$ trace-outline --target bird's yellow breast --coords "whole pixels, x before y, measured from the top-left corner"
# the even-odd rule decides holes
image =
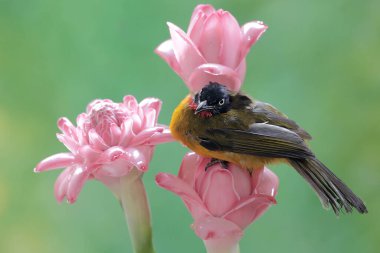
[[[207,154],[209,151],[198,144],[198,141],[194,132],[198,132],[194,129],[197,124],[198,120],[191,108],[188,106],[191,101],[191,97],[187,95],[176,108],[173,113],[172,118],[170,124],[170,129],[173,137],[181,142],[195,152],[204,156],[211,156]]]

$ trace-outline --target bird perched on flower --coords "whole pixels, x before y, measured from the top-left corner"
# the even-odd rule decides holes
[[[171,36],[171,42],[163,42],[167,47],[162,44],[156,50],[183,79],[192,93],[184,99],[174,111],[170,127],[173,136],[194,151],[202,156],[215,158],[206,168],[217,162],[221,162],[227,168],[229,163],[236,164],[251,171],[259,169],[268,164],[278,162],[284,162],[290,164],[310,184],[317,194],[325,207],[331,206],[337,215],[342,209],[351,213],[354,207],[361,213],[366,213],[367,209],[362,200],[358,197],[337,177],[321,162],[317,159],[305,142],[312,138],[308,133],[270,104],[257,101],[240,92],[240,87],[245,76],[239,66],[245,66],[245,56],[251,46],[267,28],[262,22],[251,22],[240,28],[235,19],[229,13],[222,10],[215,11],[210,5],[201,5],[196,8],[193,14],[188,33],[184,33],[180,28],[169,25]],[[201,32],[194,32],[196,26]],[[228,51],[230,45],[235,45]],[[237,40],[233,44],[230,40]]]

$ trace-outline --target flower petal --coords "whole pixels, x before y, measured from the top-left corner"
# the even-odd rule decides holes
[[[240,63],[238,67],[235,70],[238,75],[239,78],[241,83],[243,84],[245,79],[246,69],[246,61],[244,58]]]
[[[205,170],[205,169],[207,165],[211,160],[211,158],[207,158],[200,156],[199,157],[200,161],[195,172],[194,177],[195,183],[194,181],[194,186],[193,186],[195,190],[201,197],[202,198],[203,197],[202,193],[204,192],[204,185],[206,185],[206,183],[204,184],[205,179],[208,175],[209,176],[208,170]],[[216,166],[218,165],[213,165]]]
[[[94,175],[96,175],[96,178],[103,177],[119,178],[127,175],[134,167],[134,166],[131,162],[126,159],[121,158],[121,159],[116,160],[113,162],[106,164],[102,164],[100,168],[94,172]]]
[[[85,168],[80,165],[79,165],[77,166],[76,166],[68,182],[66,196],[68,203],[73,204],[76,200],[85,183],[88,178],[89,174],[87,172]]]
[[[86,121],[88,116],[87,115],[86,113],[82,113],[78,115],[76,119],[76,121],[78,128],[83,129],[84,129],[84,125]]]
[[[103,107],[98,105],[107,104],[113,104],[114,102],[112,100],[108,99],[96,99],[94,100],[87,105],[86,110],[87,114],[90,114],[92,110],[96,108],[97,107]]]
[[[150,127],[152,128],[147,128],[142,131],[136,135],[133,139],[130,144],[132,146],[137,146],[146,144],[150,139],[153,135],[162,133],[164,130],[164,128],[162,127]]]
[[[172,40],[166,40],[157,47],[154,51],[157,54],[165,61],[166,61],[169,66],[180,76],[181,76],[181,68],[175,56],[173,49],[173,45]]]
[[[48,157],[43,160],[37,164],[36,169],[35,167],[34,172],[39,172],[51,170],[61,168],[67,167],[73,164],[75,160],[75,156],[71,153],[60,153]]]
[[[243,34],[243,38],[241,50],[241,57],[240,61],[242,61],[246,56],[249,51],[251,46],[257,41],[266,30],[268,27],[261,21],[252,21],[254,22],[245,23],[247,24],[243,25],[241,29]]]
[[[100,150],[104,150],[108,149],[108,146],[100,136],[95,130],[96,129],[90,129],[90,131],[88,133],[89,143],[96,149]]]
[[[220,63],[221,57],[221,50],[223,42],[223,31],[224,27],[221,26],[221,22],[220,18],[219,13],[213,13],[208,16],[207,20],[206,20],[203,28],[202,33],[198,47],[203,56],[208,63]]]
[[[240,199],[248,197],[251,193],[252,191],[251,180],[251,176],[247,169],[243,169],[233,164],[229,164],[229,168],[228,168],[232,175],[235,189],[238,194]]]
[[[158,117],[158,113],[153,109],[149,109],[144,112],[144,119],[142,123],[142,128],[150,128],[155,126],[156,124],[156,118]]]
[[[102,153],[97,161],[98,164],[109,163],[121,158],[124,154],[125,156],[125,151],[122,147],[118,146],[113,146],[115,147],[111,147]]]
[[[279,180],[277,176],[272,171],[265,167],[262,169],[253,171],[252,176],[253,194],[258,194],[267,195],[272,197],[276,196],[279,184]]]
[[[76,154],[79,146],[77,142],[68,136],[63,134],[56,134],[58,140],[65,145],[68,150],[73,153]]]
[[[203,64],[196,68],[191,75],[188,80],[188,85],[192,93],[196,93],[200,91],[203,87],[211,82],[216,82],[227,86],[229,90],[235,92],[239,91],[242,83],[237,73],[232,69],[228,67],[222,65],[216,64]]]
[[[155,145],[169,142],[173,142],[177,140],[175,139],[174,139],[169,129],[165,128],[162,132],[158,133],[159,132],[154,133],[144,144],[145,145]]]
[[[204,205],[202,201],[194,190],[185,182],[179,178],[173,175],[165,173],[158,173],[155,180],[158,186],[170,191],[179,196],[184,202],[192,216],[196,220],[202,217],[209,216],[210,214],[206,207]]]
[[[81,147],[80,148],[78,152],[79,156],[82,158],[84,163],[88,164],[92,164],[97,161],[102,152],[98,150],[92,149],[90,145],[85,145]]]
[[[200,4],[195,7],[193,12],[191,18],[188,30],[188,34],[192,27],[193,27],[195,22],[197,22],[197,20],[196,20],[200,13],[207,17],[208,16],[215,12],[215,10],[213,6],[209,4]]]
[[[121,147],[112,147],[102,153],[102,154],[97,162],[99,164],[99,168],[94,174],[98,177],[120,177],[124,176],[130,172],[136,162],[129,159],[130,155],[128,155],[126,151]]]
[[[129,148],[125,149],[125,156],[121,157],[121,158],[125,159],[130,163],[134,165],[137,169],[143,172],[145,172],[148,170],[150,161],[151,161],[152,156],[154,147],[150,146],[140,146],[137,148]]]
[[[139,106],[144,112],[150,110],[150,109],[154,109],[156,111],[157,115],[155,116],[159,116],[158,115],[161,110],[162,105],[162,101],[160,99],[156,98],[146,98],[140,102],[139,105]],[[157,117],[156,117],[155,122],[157,122]]]
[[[181,78],[187,83],[186,81],[193,70],[193,69],[202,64],[206,63],[206,61],[202,55],[194,44],[191,40],[180,28],[173,24],[168,22],[168,24],[172,40],[174,53],[178,62],[181,67]]]
[[[54,193],[56,198],[59,203],[61,203],[65,197],[67,193],[67,190],[68,184],[73,172],[74,172],[74,167],[72,166],[63,171],[58,177],[55,183],[54,188]]]
[[[251,195],[251,196],[241,201],[235,205],[235,207],[225,214],[222,218],[229,220],[237,225],[242,229],[244,229],[255,220],[261,216],[271,205],[277,203],[273,197],[266,195]]]
[[[70,120],[64,117],[60,117],[57,123],[59,129],[61,130],[64,135],[69,136],[73,139],[77,141],[78,141],[78,139],[76,129],[74,125],[72,124]]]
[[[197,5],[194,10],[191,17],[190,23],[188,27],[187,33],[196,46],[199,45],[200,40],[201,36],[204,26],[204,24],[209,15],[210,15],[216,11],[212,5]]]
[[[121,126],[121,134],[120,138],[119,143],[118,145],[124,147],[128,146],[130,142],[134,137],[135,135],[132,130],[133,122],[134,121],[130,118],[129,118],[124,121],[123,122]]]
[[[137,113],[133,113],[131,116],[132,120],[133,120],[133,124],[132,129],[133,133],[137,134],[138,133],[141,131],[143,126],[141,125],[143,124],[142,119]]]
[[[121,130],[116,124],[112,123],[110,126],[109,133],[110,131],[110,142],[111,146],[117,145],[119,142],[121,134]]]
[[[194,152],[188,152],[184,157],[182,161],[182,163],[178,173],[178,177],[189,185],[190,187],[194,188],[195,186],[195,179],[198,173],[197,173],[199,166],[202,162],[204,158],[200,156]]]
[[[124,96],[123,101],[124,106],[125,106],[130,113],[136,113],[138,110],[138,103],[135,97],[131,95],[126,95],[128,96]]]
[[[243,235],[243,231],[238,226],[231,222],[227,220],[216,217],[208,216],[203,218],[195,219],[193,226],[193,228],[197,236],[204,240],[209,240],[222,238],[235,237],[239,238]]]
[[[221,11],[220,14],[221,15],[220,20],[220,26],[223,27],[223,42],[221,54],[221,60],[219,63],[227,66],[233,69],[237,68],[240,62],[240,49],[242,41],[242,35],[240,27],[238,23],[234,17],[230,13],[226,11]]]
[[[194,18],[192,18],[190,25],[189,25],[187,33],[189,38],[193,41],[194,45],[195,45],[198,47],[200,42],[204,27],[204,24],[208,16],[204,13],[202,12],[198,12]]]
[[[246,198],[241,200],[236,206],[222,217],[233,222],[238,225],[243,229],[263,214],[269,207],[271,205],[276,203],[275,196],[277,192],[278,184],[278,179],[276,175],[268,169],[264,167],[263,169],[257,169],[252,172],[252,181],[253,191],[252,195]]]
[[[208,209],[214,216],[221,216],[227,212],[239,201],[239,197],[234,186],[234,183],[232,175],[230,171],[223,168],[219,165],[215,165],[212,167],[208,168],[201,186],[201,189],[199,193]]]

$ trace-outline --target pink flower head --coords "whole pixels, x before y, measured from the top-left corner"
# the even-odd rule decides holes
[[[239,91],[244,80],[246,68],[246,63],[245,58],[251,47],[260,37],[267,27],[262,21],[254,21],[247,23],[241,27],[233,16],[227,11],[221,9],[216,11],[211,5],[198,5],[193,12],[187,33],[172,23],[168,23],[171,39],[164,42],[156,48],[155,52],[165,60],[170,66],[183,80],[189,88],[191,92],[195,93],[210,82],[217,82],[227,86],[231,91]]]
[[[218,239],[226,237],[235,237],[240,238],[245,228],[264,213],[270,205],[274,204],[278,186],[278,179],[276,175],[267,168],[256,170],[251,173],[232,164],[226,169],[218,165],[211,166],[205,172],[205,167],[211,159],[201,157],[194,153],[188,153],[184,158],[178,176],[162,173],[156,175],[156,181],[158,185],[180,196],[194,219],[193,227],[197,235],[203,240]]]
[[[108,185],[114,180],[127,174],[134,168],[142,172],[146,171],[152,156],[154,145],[171,140],[171,136],[166,127],[156,125],[161,106],[161,101],[154,98],[148,98],[139,103],[133,96],[125,96],[122,104],[106,99],[102,100],[96,99],[88,105],[85,113],[80,114],[77,118],[77,126],[73,125],[67,118],[59,118],[58,127],[63,132],[57,135],[58,140],[64,144],[70,152],[56,154],[42,160],[36,167],[34,172],[39,172],[67,167],[60,175],[55,184],[55,198],[60,202],[66,197],[69,203],[75,202],[86,180],[95,178]]]

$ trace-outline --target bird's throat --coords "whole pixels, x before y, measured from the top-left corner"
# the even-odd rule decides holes
[[[211,111],[207,110],[203,111],[202,111],[198,113],[199,116],[203,118],[208,118],[213,116],[213,113]],[[195,114],[195,111],[198,105],[197,106],[196,102],[191,98],[190,97],[188,105],[190,109],[194,111]]]

